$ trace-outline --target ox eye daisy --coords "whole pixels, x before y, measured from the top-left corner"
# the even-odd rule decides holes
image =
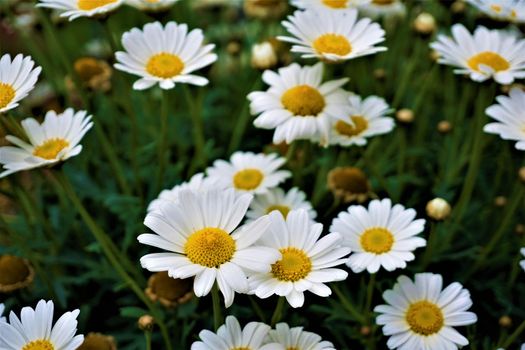
[[[480,11],[486,15],[492,18],[497,20],[518,23],[525,23],[525,4],[523,1],[507,0],[467,0],[467,2],[474,6]]]
[[[123,4],[125,0],[38,0],[40,1],[37,6],[54,9],[59,11],[61,17],[68,17],[70,21],[71,21],[80,17],[90,17],[107,14],[109,12],[113,11]]]
[[[146,24],[142,30],[135,28],[123,34],[122,42],[125,52],[117,52],[115,68],[140,77],[142,77],[134,83],[133,88],[137,90],[147,89],[157,84],[163,89],[173,89],[176,83],[186,83],[199,86],[208,85],[208,79],[192,74],[195,71],[209,65],[217,60],[217,55],[211,52],[215,46],[214,44],[203,45],[204,37],[201,29],[193,29],[188,34],[188,26],[171,21],[164,26],[157,22]]]
[[[277,144],[283,142],[290,143],[295,140],[308,139],[317,142],[326,143],[331,118],[338,120],[349,113],[348,100],[350,94],[341,88],[348,80],[348,78],[329,81],[322,83],[323,71],[323,65],[319,63],[313,66],[300,67],[297,63],[280,69],[278,73],[268,70],[263,73],[263,81],[271,87],[266,91],[257,91],[249,94],[251,114],[260,114],[253,122],[256,127],[266,129],[274,129],[273,142]]]
[[[75,112],[72,108],[68,108],[61,114],[51,111],[47,112],[44,122],[40,124],[35,119],[31,118],[24,119],[21,123],[23,129],[29,141],[29,143],[22,140],[14,136],[8,135],[5,139],[18,147],[8,146],[0,147],[0,162],[5,170],[0,174],[0,178],[19,171],[26,170],[44,166],[49,166],[75,156],[81,152],[82,147],[79,143],[87,131],[92,127],[91,116],[87,116],[87,111],[81,111]]]
[[[324,9],[338,11],[351,9],[368,3],[372,0],[291,0],[291,4],[296,7],[302,9],[307,9],[311,8],[316,9]]]
[[[284,323],[280,323],[276,325],[275,330],[270,330],[268,340],[281,345],[285,350],[335,350],[334,346],[331,342],[322,340],[321,336],[317,334],[303,330],[303,327],[296,327],[290,328],[288,324]]]
[[[455,24],[452,28],[453,39],[443,35],[438,36],[437,41],[431,44],[432,48],[437,51],[440,57],[437,62],[457,67],[453,72],[457,74],[468,74],[473,81],[481,82],[493,78],[498,84],[509,84],[518,79],[525,77],[525,39],[520,39],[511,33],[499,30],[492,30],[479,26],[472,36],[462,24]]]
[[[274,261],[271,265],[271,270],[264,273],[255,274],[250,277],[250,288],[254,294],[260,298],[267,298],[274,294],[285,298],[291,306],[295,308],[303,306],[304,302],[304,292],[309,291],[321,297],[328,297],[331,293],[331,289],[324,283],[345,280],[348,274],[345,270],[333,268],[345,263],[346,257],[350,252],[350,248],[341,247],[342,237],[339,233],[329,234],[321,238],[320,237],[324,225],[311,221],[305,209],[291,211],[285,220],[281,214],[274,211],[269,214],[271,222],[270,231],[264,236],[260,238],[259,244],[278,250],[282,254],[281,258]]]
[[[12,60],[10,54],[5,54],[0,59],[0,114],[17,107],[20,100],[27,96],[29,92],[33,89],[41,71],[41,67],[35,67],[35,62],[28,56],[25,57],[19,53]]]
[[[279,40],[293,44],[291,51],[301,53],[303,58],[312,58],[316,57],[327,62],[335,63],[387,50],[386,47],[376,47],[375,45],[384,41],[385,31],[376,23],[372,23],[369,18],[357,19],[357,10],[333,11],[322,9],[310,9],[305,11],[297,11],[285,21],[281,22],[292,36],[278,36]]]
[[[389,337],[387,345],[390,349],[455,349],[468,345],[469,341],[452,327],[474,324],[477,320],[476,314],[467,311],[472,305],[469,291],[463,288],[460,283],[455,282],[442,289],[443,282],[441,274],[421,273],[415,275],[414,282],[405,276],[400,276],[392,290],[388,290],[383,293],[383,297],[387,304],[376,306],[374,311],[380,314],[376,319],[376,323],[383,326],[383,333]]]
[[[421,219],[414,220],[417,212],[413,209],[406,209],[400,204],[392,205],[390,199],[372,200],[367,208],[357,205],[349,207],[347,211],[342,212],[333,221],[329,231],[340,233],[344,239],[344,245],[350,247],[353,253],[347,261],[347,265],[356,273],[366,270],[370,273],[376,273],[381,266],[388,271],[406,267],[406,262],[414,260],[415,256],[412,252],[417,248],[427,245],[425,239],[415,236],[424,230],[425,220]]]

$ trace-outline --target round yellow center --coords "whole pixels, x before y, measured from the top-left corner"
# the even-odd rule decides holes
[[[360,238],[360,242],[363,249],[367,252],[378,254],[389,252],[394,242],[394,238],[391,232],[385,228],[377,227],[373,227],[375,228],[370,228],[364,231]]]
[[[79,10],[88,11],[111,4],[116,2],[118,0],[78,0],[77,5]]]
[[[12,285],[21,282],[25,281],[30,274],[30,271],[26,264],[24,260],[18,257],[9,255],[0,256],[0,285]]]
[[[33,155],[42,158],[49,160],[57,158],[58,153],[64,149],[69,146],[69,142],[67,140],[63,139],[56,138],[52,138],[47,140],[42,144],[36,147],[33,152]]]
[[[184,64],[180,57],[176,55],[170,53],[166,53],[162,52],[151,57],[146,65],[146,71],[150,74],[154,76],[167,79],[168,78],[172,78],[180,74],[184,68]]]
[[[395,0],[372,0],[372,3],[376,5],[389,5],[393,3],[394,3]]]
[[[286,219],[290,209],[288,206],[280,205],[272,205],[268,207],[266,211],[266,214],[268,214],[273,211],[279,211],[285,219]]]
[[[5,107],[14,99],[15,95],[15,91],[11,85],[3,83],[0,82],[0,108],[4,108]]]
[[[191,291],[193,283],[191,279],[177,279],[169,277],[168,272],[159,272],[154,275],[156,277],[152,280],[151,287],[152,291],[157,297],[166,299],[171,301],[175,301],[182,297],[187,293]]]
[[[102,334],[98,333],[90,333],[85,337],[84,341],[81,345],[77,350],[112,350],[116,349],[114,341],[111,336],[106,336]]]
[[[342,35],[336,34],[324,34],[315,39],[313,43],[313,47],[318,53],[323,54],[333,54],[341,56],[347,55],[352,51],[352,47],[350,43],[347,38]]]
[[[339,134],[351,137],[355,136],[360,134],[368,128],[368,121],[364,117],[360,116],[350,116],[351,119],[354,125],[352,125],[341,120],[338,120],[335,125],[335,129]]]
[[[318,90],[308,85],[299,85],[289,89],[282,95],[281,102],[285,108],[296,116],[316,116],[321,112],[322,112],[325,106],[325,102],[324,98]]]
[[[186,254],[188,258],[192,263],[197,264],[211,268],[217,267],[230,260],[235,252],[236,246],[235,242],[231,236],[224,230],[217,228],[208,227],[195,232],[188,238],[184,248]]]
[[[232,349],[230,350],[251,350],[251,348],[247,347],[236,347]]]
[[[23,346],[24,347],[20,350],[54,350],[55,348],[52,343],[47,340],[35,340],[37,341],[32,341]]]
[[[234,176],[233,179],[234,188],[242,190],[253,190],[257,188],[261,183],[264,177],[263,173],[260,170],[252,168],[249,168],[238,171]]]
[[[470,68],[476,71],[480,72],[479,65],[483,65],[491,67],[496,72],[505,70],[509,69],[510,65],[507,60],[497,53],[488,51],[486,51],[477,54],[468,59],[467,64]]]
[[[322,2],[325,6],[338,9],[345,8],[347,7],[348,0],[322,0]]]
[[[421,335],[428,336],[436,333],[440,331],[444,324],[444,318],[441,309],[436,305],[427,301],[420,301],[410,305],[405,316],[407,322],[413,332]]]
[[[369,185],[368,180],[365,174],[360,169],[353,167],[347,167],[343,168],[338,168],[331,171],[329,175],[329,181],[331,185],[334,189],[340,190],[351,193],[357,194],[361,194],[368,193],[369,189]]]
[[[490,7],[494,12],[499,13],[502,11],[502,7],[501,5],[493,4],[494,5],[490,5]]]
[[[279,249],[282,255],[282,259],[271,265],[271,272],[279,281],[289,281],[293,282],[298,281],[306,277],[309,273],[311,271],[312,265],[311,261],[304,251],[293,247]]]
[[[74,69],[77,74],[82,81],[88,81],[94,77],[99,75],[104,72],[104,68],[102,63],[98,60],[94,58],[88,57],[84,57],[75,61],[74,65]]]

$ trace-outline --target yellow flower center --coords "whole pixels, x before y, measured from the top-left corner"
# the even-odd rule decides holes
[[[234,188],[242,190],[253,190],[257,188],[261,183],[264,177],[263,173],[260,170],[252,168],[249,168],[238,171],[234,176],[233,179]]]
[[[322,0],[322,2],[325,6],[338,9],[345,8],[347,7],[348,0]]]
[[[342,35],[336,34],[323,34],[313,41],[313,47],[318,53],[323,54],[333,54],[341,56],[347,55],[352,51],[352,47],[350,43],[347,38]]]
[[[115,341],[111,336],[107,336],[103,334],[97,333],[90,333],[84,338],[84,342],[81,345],[77,350],[116,350],[116,346]]]
[[[251,350],[251,348],[247,347],[236,347],[232,349],[230,350]]]
[[[279,249],[282,255],[282,259],[271,265],[271,272],[279,281],[289,281],[293,282],[298,281],[306,277],[312,269],[312,264],[310,259],[303,250],[291,247]]]
[[[395,0],[372,0],[372,2],[373,4],[382,6],[383,5],[389,5],[395,2]]]
[[[88,11],[111,4],[116,2],[118,0],[78,0],[77,5],[79,10]]]
[[[37,341],[32,341],[23,346],[24,347],[20,350],[54,350],[55,348],[51,342],[47,340],[35,340]]]
[[[12,285],[26,280],[30,274],[30,271],[25,262],[24,259],[14,256],[9,255],[0,256],[0,285]]]
[[[157,272],[151,280],[151,283],[147,284],[151,286],[152,291],[157,297],[166,299],[172,301],[176,301],[187,293],[191,291],[193,283],[191,279],[178,279],[170,277],[167,272]]]
[[[507,60],[497,53],[488,51],[486,51],[477,54],[468,59],[467,64],[470,68],[476,71],[480,72],[479,65],[483,65],[491,67],[496,72],[505,70],[509,69],[510,65]]]
[[[94,77],[99,75],[104,72],[104,67],[102,62],[94,58],[88,57],[84,57],[76,60],[74,64],[74,69],[77,74],[82,81],[86,82]]]
[[[15,95],[15,91],[13,87],[9,84],[1,83],[0,81],[0,108],[4,108],[5,107],[14,99]]]
[[[394,238],[391,232],[385,228],[377,227],[366,229],[360,238],[360,243],[363,249],[367,252],[378,254],[386,253],[390,251],[394,242]]]
[[[436,333],[440,331],[444,324],[444,318],[441,309],[436,305],[427,301],[419,301],[410,305],[405,315],[406,320],[413,332],[421,335],[428,336]]]
[[[236,249],[236,244],[232,237],[225,231],[219,228],[207,227],[193,233],[188,239],[184,247],[184,250],[188,258],[192,263],[197,264],[211,268],[218,267],[231,259]]]
[[[154,76],[167,79],[168,78],[172,78],[178,75],[182,72],[184,68],[184,64],[180,57],[176,55],[169,53],[162,52],[152,56],[148,61],[146,65],[146,71],[150,74]]]
[[[341,120],[338,120],[335,125],[335,129],[339,134],[351,137],[358,135],[364,131],[368,128],[368,121],[364,117],[360,116],[350,116],[351,119],[354,125],[352,125]]]
[[[285,108],[296,116],[316,116],[321,112],[322,112],[325,106],[325,101],[323,95],[316,89],[307,85],[299,85],[287,90],[281,97],[281,102]]]
[[[499,13],[502,11],[502,7],[501,5],[493,4],[491,5],[490,6],[490,7],[494,12]]]
[[[42,158],[49,160],[57,158],[58,153],[64,149],[69,146],[69,142],[67,140],[58,138],[53,138],[47,140],[42,144],[36,147],[33,152],[33,155]]]
[[[266,211],[266,214],[268,214],[275,210],[280,212],[285,219],[286,219],[290,209],[288,206],[280,205],[272,205],[268,207]]]

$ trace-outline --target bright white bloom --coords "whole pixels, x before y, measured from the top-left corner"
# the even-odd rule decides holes
[[[392,290],[388,290],[383,293],[383,298],[389,304],[376,306],[373,311],[381,314],[376,318],[376,323],[383,326],[383,334],[390,337],[386,345],[391,349],[407,350],[422,349],[442,349],[453,350],[459,347],[468,345],[469,341],[452,327],[474,324],[478,319],[474,313],[465,311],[472,307],[472,302],[469,291],[463,288],[460,283],[455,282],[443,289],[442,275],[429,273],[415,274],[415,282],[404,276],[400,276]]]
[[[62,114],[58,114],[54,111],[47,112],[43,123],[41,124],[33,118],[24,119],[21,124],[30,143],[28,143],[14,136],[8,135],[5,139],[19,147],[8,146],[0,147],[0,162],[3,166],[4,172],[0,173],[0,178],[19,171],[26,170],[44,166],[49,166],[77,155],[81,152],[82,147],[79,143],[87,131],[92,127],[91,116],[87,116],[87,111],[80,111],[76,112],[72,109],[68,108]]]
[[[126,0],[126,3],[131,6],[143,11],[151,11],[153,12],[166,10],[179,0]]]
[[[247,192],[259,194],[265,193],[270,189],[276,187],[282,182],[291,176],[291,172],[286,170],[278,170],[286,161],[286,159],[275,154],[255,154],[251,152],[236,152],[230,156],[230,162],[223,160],[216,160],[211,168],[210,166],[206,171],[211,181],[217,181],[218,184],[227,187],[232,187],[240,192]]]
[[[263,273],[255,274],[249,277],[250,289],[260,298],[267,298],[274,294],[285,298],[293,308],[304,306],[304,292],[309,291],[322,297],[328,297],[331,293],[331,289],[324,283],[345,280],[348,274],[345,270],[333,268],[344,263],[348,260],[344,257],[350,253],[350,248],[341,247],[342,239],[341,235],[337,233],[332,233],[320,238],[323,228],[322,224],[313,222],[305,209],[291,211],[285,221],[281,214],[274,211],[269,214],[271,222],[270,232],[260,238],[259,243],[264,246],[279,250],[283,257],[273,261],[270,270]]]
[[[525,259],[520,261],[520,265],[523,269],[525,272]],[[522,247],[520,251],[521,253],[525,258],[525,247],[523,249]]]
[[[291,51],[301,53],[303,58],[318,58],[330,62],[339,62],[387,50],[386,47],[377,47],[373,45],[384,41],[385,31],[376,23],[371,23],[370,18],[357,19],[357,10],[335,11],[320,9],[302,11],[296,11],[292,16],[288,16],[288,21],[282,21],[283,25],[292,36],[279,36],[278,39],[293,44]]]
[[[45,302],[41,299],[34,310],[30,307],[23,307],[20,319],[11,311],[9,318],[9,323],[5,322],[0,322],[0,334],[3,341],[2,350],[35,350],[39,349],[52,350],[75,350],[83,343],[84,339],[83,335],[75,335],[77,329],[79,310],[67,312],[61,316],[53,327],[53,322],[54,306],[52,301]]]
[[[246,215],[249,220],[247,221],[252,221],[275,210],[280,212],[285,219],[291,210],[304,209],[307,211],[309,218],[313,220],[318,215],[312,207],[311,203],[306,200],[306,194],[298,189],[296,186],[286,193],[280,188],[275,188],[270,190],[266,193],[255,196]]]
[[[374,19],[381,17],[403,17],[406,13],[406,7],[404,3],[400,0],[373,0],[369,3],[363,5],[358,8],[360,15]]]
[[[512,88],[508,96],[497,96],[496,99],[498,103],[490,106],[485,110],[486,114],[497,121],[486,125],[483,130],[488,133],[497,134],[504,140],[518,141],[515,146],[517,150],[525,150],[525,91],[518,88]]]
[[[525,23],[525,1],[519,0],[466,0],[471,4],[479,10],[488,16],[494,19],[505,21],[520,23]]]
[[[424,230],[425,219],[414,220],[417,212],[413,209],[406,209],[400,204],[392,205],[390,199],[370,201],[368,209],[359,205],[350,206],[347,211],[342,212],[333,221],[329,231],[340,233],[344,239],[343,245],[350,247],[353,253],[347,261],[347,265],[356,273],[366,270],[370,273],[376,273],[381,266],[388,271],[406,267],[406,262],[414,260],[415,256],[412,252],[417,248],[427,245],[425,239],[415,236]]]
[[[201,86],[208,85],[208,79],[190,73],[209,65],[217,60],[217,55],[211,52],[215,46],[214,44],[203,45],[204,37],[201,29],[194,29],[188,33],[188,25],[170,21],[164,27],[158,22],[146,24],[142,31],[136,27],[122,35],[122,44],[127,52],[117,52],[115,68],[142,77],[134,83],[133,88],[137,90],[147,89],[158,83],[162,89],[173,89],[176,83],[186,83]]]
[[[71,21],[80,17],[90,17],[105,14],[114,10],[124,3],[124,0],[38,0],[40,1],[37,6],[55,9],[61,12],[60,17],[68,17],[70,21]]]
[[[21,54],[16,55],[12,61],[10,54],[4,54],[0,60],[0,114],[18,106],[20,100],[27,96],[29,92],[33,89],[41,71],[41,67],[34,68],[35,63],[29,55],[25,57]]]
[[[357,7],[368,3],[372,0],[290,0],[291,4],[296,7],[302,9],[324,9],[337,11],[342,10],[342,11]]]
[[[500,84],[510,84],[516,79],[525,78],[525,39],[520,39],[511,33],[499,30],[490,30],[481,26],[476,29],[472,36],[462,24],[456,24],[451,27],[454,40],[444,35],[439,35],[437,41],[431,44],[432,48],[436,50],[440,56],[438,63],[459,67],[453,71],[457,74],[468,74],[473,81],[481,82],[491,78]]]
[[[199,297],[207,295],[216,281],[224,297],[226,308],[233,304],[234,292],[245,293],[249,292],[247,274],[255,272],[267,272],[271,269],[270,264],[281,256],[277,250],[253,245],[267,230],[269,225],[269,218],[265,216],[249,224],[237,227],[243,219],[253,195],[247,194],[238,195],[233,189],[203,191],[181,190],[177,202],[169,202],[161,206],[158,211],[150,212],[143,223],[156,234],[143,234],[138,237],[139,242],[162,249],[169,252],[144,255],[140,260],[142,266],[152,272],[167,271],[170,277],[183,279],[195,276],[194,293]]]
[[[349,114],[348,99],[350,94],[341,88],[349,79],[343,78],[322,83],[323,73],[323,64],[319,63],[313,66],[302,67],[295,63],[278,70],[278,73],[268,70],[263,73],[262,80],[270,86],[267,91],[258,91],[250,93],[248,97],[252,114],[260,114],[254,121],[254,125],[259,128],[274,129],[273,143],[285,142],[290,143],[295,140],[304,139],[326,143],[331,119],[340,119]]]
[[[328,341],[323,341],[321,337],[315,333],[304,331],[302,327],[295,327],[291,328],[285,323],[280,323],[276,325],[276,329],[269,332],[269,339],[281,345],[284,349],[303,350],[335,350],[334,345]]]
[[[2,315],[5,309],[5,307],[3,303],[0,303],[0,322],[6,322],[6,318],[4,317],[2,317]]]
[[[356,145],[363,146],[367,144],[367,138],[377,135],[384,134],[392,131],[395,125],[394,120],[386,116],[391,110],[385,100],[376,96],[370,96],[363,100],[360,96],[353,95],[349,98],[351,111],[344,119],[338,120],[332,120],[332,125],[330,129],[329,143],[344,146]]]

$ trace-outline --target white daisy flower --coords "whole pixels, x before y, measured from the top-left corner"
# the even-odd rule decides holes
[[[146,216],[144,224],[155,232],[155,234],[143,234],[138,237],[139,242],[169,251],[165,253],[149,254],[141,258],[141,265],[152,272],[167,271],[170,277],[183,279],[195,276],[194,289],[196,296],[201,297],[207,295],[216,281],[224,297],[226,308],[233,304],[234,292],[245,293],[249,291],[247,279],[247,273],[271,271],[270,264],[281,256],[277,250],[253,245],[266,231],[269,225],[269,218],[265,216],[249,224],[238,227],[243,218],[252,199],[252,195],[248,194],[239,195],[232,189],[202,192],[187,190],[180,191],[178,202],[169,202],[161,206],[159,210],[150,213]]]
[[[516,79],[525,78],[525,39],[520,39],[511,33],[499,30],[490,30],[481,26],[476,29],[472,36],[462,24],[456,24],[451,27],[454,40],[444,35],[439,35],[437,41],[430,45],[440,56],[438,63],[459,67],[453,71],[457,74],[468,74],[473,81],[481,82],[491,78],[500,84],[510,84]]]
[[[5,322],[0,322],[0,333],[4,342],[2,346],[2,350],[36,350],[40,349],[65,350],[72,350],[76,349],[84,342],[84,335],[75,335],[77,329],[79,310],[67,312],[61,316],[53,327],[53,322],[54,306],[52,301],[45,302],[41,299],[34,310],[30,307],[24,307],[21,312],[21,316],[20,320],[12,311],[9,317],[9,323]]]
[[[30,143],[28,143],[14,136],[9,135],[5,138],[10,142],[19,147],[8,146],[0,147],[0,162],[3,166],[4,172],[0,173],[0,178],[19,171],[31,169],[44,166],[49,166],[75,156],[81,152],[82,147],[79,143],[87,131],[92,127],[91,116],[87,116],[87,111],[81,111],[75,112],[73,109],[69,108],[59,115],[54,111],[47,111],[44,122],[40,124],[35,119],[31,118],[24,119],[21,124]]]
[[[255,154],[251,152],[236,152],[230,156],[230,162],[223,160],[216,160],[211,168],[210,166],[206,171],[211,181],[215,181],[219,184],[226,187],[231,187],[240,192],[248,192],[258,194],[266,193],[270,189],[276,187],[282,182],[291,176],[291,172],[286,170],[278,170],[286,161],[286,159],[275,154]]]
[[[341,212],[333,221],[329,232],[340,233],[344,239],[343,245],[350,247],[353,253],[347,261],[347,265],[356,273],[366,270],[370,273],[376,273],[381,266],[388,271],[406,267],[406,262],[415,259],[413,252],[416,248],[426,246],[426,240],[415,236],[424,230],[425,219],[414,220],[417,212],[413,209],[406,209],[400,204],[392,205],[390,198],[382,200],[372,200],[369,204],[368,211],[365,207],[358,205],[350,206],[347,211]]]
[[[215,46],[214,44],[203,45],[204,37],[201,29],[193,29],[188,34],[188,25],[170,21],[164,27],[158,22],[146,24],[142,31],[135,27],[122,35],[122,44],[127,52],[116,52],[116,61],[115,68],[141,77],[132,87],[137,90],[147,89],[158,83],[162,89],[173,89],[176,83],[186,83],[201,86],[208,85],[208,79],[190,73],[209,65],[217,60],[217,55],[211,52]]]
[[[328,136],[329,127],[331,118],[340,119],[349,114],[348,99],[351,94],[341,88],[349,79],[343,78],[322,83],[323,71],[322,62],[312,66],[302,67],[295,63],[289,66],[279,69],[278,73],[268,70],[263,73],[262,80],[270,86],[267,91],[258,91],[250,93],[248,97],[252,114],[260,114],[254,121],[254,125],[259,128],[274,129],[273,142],[280,143],[284,141],[288,143],[300,139],[308,139],[325,143]]]
[[[285,220],[281,214],[274,211],[269,214],[271,222],[270,231],[259,239],[260,244],[280,251],[282,257],[273,261],[270,271],[253,275],[249,277],[250,288],[253,293],[260,298],[267,298],[274,294],[285,298],[293,308],[304,306],[304,292],[309,291],[322,297],[331,296],[331,289],[324,283],[345,280],[348,274],[345,270],[333,268],[344,263],[348,259],[344,257],[350,253],[350,248],[341,247],[342,239],[341,235],[337,233],[332,233],[320,238],[323,228],[322,224],[313,222],[305,209],[291,211]]]
[[[284,347],[284,349],[303,350],[335,350],[334,346],[331,342],[322,340],[321,336],[314,333],[303,330],[303,327],[295,327],[291,328],[285,323],[278,323],[275,330],[269,330],[269,340],[277,343]]]
[[[5,309],[5,307],[3,303],[0,303],[0,322],[6,322],[6,318],[1,316],[4,314],[3,313]]]
[[[518,23],[525,23],[525,2],[518,0],[466,0],[468,2],[486,15],[492,18],[497,20],[513,22]]]
[[[325,9],[338,11],[339,10],[346,10],[360,6],[368,3],[372,0],[290,0],[291,4],[296,7],[302,9],[307,9],[311,8],[316,9]]]
[[[142,11],[153,11],[151,12],[161,11],[165,10],[169,8],[179,0],[126,0],[127,4],[138,9]]]
[[[392,111],[384,99],[376,96],[372,96],[368,97],[363,100],[360,96],[353,95],[349,97],[351,111],[345,119],[337,120],[332,120],[332,125],[330,129],[329,143],[344,146],[356,145],[363,146],[367,144],[367,138],[377,135],[384,134],[392,131],[395,125],[393,118],[386,117],[386,115]]]
[[[525,272],[525,259],[520,261],[520,265],[523,269]],[[525,247],[523,248],[520,249],[521,254],[525,257]]]
[[[124,0],[39,0],[38,7],[44,7],[58,10],[61,17],[68,17],[70,21],[71,21],[80,17],[91,17],[99,15],[103,15],[116,9],[125,2]]]
[[[16,55],[12,61],[10,54],[5,54],[0,59],[0,114],[17,107],[20,100],[27,96],[29,92],[33,89],[41,71],[41,67],[34,68],[35,63],[29,55],[25,57],[21,54]]]
[[[403,17],[406,13],[406,7],[404,3],[400,0],[372,0],[371,2],[363,5],[359,6],[358,10],[360,15],[374,19],[381,17]]]
[[[288,20],[281,23],[293,37],[279,35],[278,39],[293,44],[291,51],[301,53],[303,58],[312,58],[316,57],[327,62],[339,62],[387,50],[387,47],[377,47],[373,45],[384,41],[385,31],[376,23],[372,23],[369,18],[357,19],[357,10],[353,9],[344,11],[333,11],[323,9],[296,11],[292,16],[288,16]]]
[[[296,186],[286,193],[280,188],[273,188],[266,193],[255,196],[246,215],[248,219],[247,222],[252,221],[273,211],[278,211],[286,219],[289,212],[293,210],[302,209],[306,210],[310,219],[314,220],[317,215],[310,202],[306,200],[306,194],[298,189]]]
[[[478,319],[474,313],[465,311],[472,307],[472,302],[469,291],[463,288],[460,283],[454,282],[442,290],[442,276],[438,274],[426,273],[415,274],[414,282],[405,276],[400,276],[392,290],[388,290],[383,293],[383,298],[389,304],[376,306],[373,311],[381,314],[376,318],[376,323],[383,326],[383,332],[385,336],[390,336],[387,343],[388,348],[404,350],[425,349],[444,349],[453,350],[459,347],[468,345],[469,341],[452,327],[474,324]]]
[[[515,146],[517,150],[525,150],[525,91],[518,88],[514,88],[509,92],[509,96],[497,96],[496,99],[498,103],[490,106],[485,110],[486,114],[497,121],[489,124],[485,125],[483,130],[488,133],[497,134],[504,140],[518,141]]]

